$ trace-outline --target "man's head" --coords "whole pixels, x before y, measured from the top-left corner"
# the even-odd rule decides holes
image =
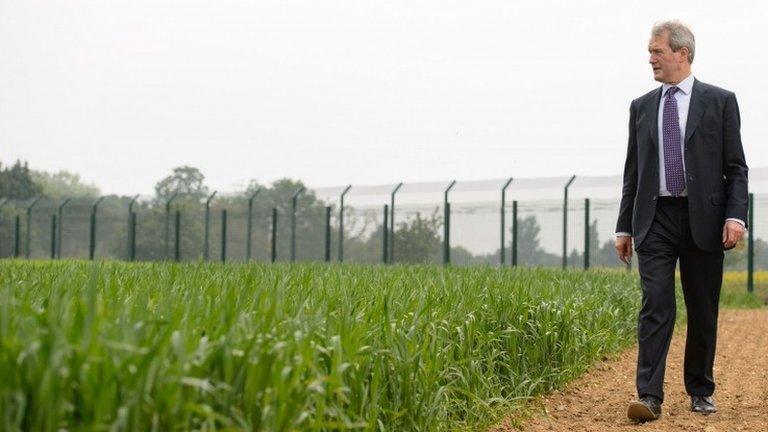
[[[677,84],[689,75],[695,52],[695,40],[693,34],[689,28],[678,21],[665,21],[654,25],[651,33],[651,37],[648,48],[650,56],[649,61],[653,69],[654,79],[661,82],[671,84]]]

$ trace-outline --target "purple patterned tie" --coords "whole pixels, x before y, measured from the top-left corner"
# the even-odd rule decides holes
[[[681,148],[681,136],[679,124],[678,107],[674,95],[680,88],[672,86],[667,91],[664,105],[663,116],[663,137],[666,187],[672,196],[680,196],[685,186],[685,181],[683,169],[683,164]]]

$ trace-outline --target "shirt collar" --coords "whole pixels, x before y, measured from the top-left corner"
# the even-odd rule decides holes
[[[691,73],[686,78],[675,86],[678,87],[679,91],[686,95],[690,95],[693,85],[694,81],[694,77]],[[662,95],[666,95],[666,91],[674,85],[664,83],[662,86]]]

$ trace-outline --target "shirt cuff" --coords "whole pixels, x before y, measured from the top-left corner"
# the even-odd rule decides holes
[[[736,222],[742,225],[742,227],[746,227],[746,226],[745,222],[740,219],[736,218],[726,218],[726,222],[727,221],[731,220]]]
[[[625,232],[617,232],[616,231],[615,236],[619,237],[626,236],[630,236],[631,238],[631,233]]]

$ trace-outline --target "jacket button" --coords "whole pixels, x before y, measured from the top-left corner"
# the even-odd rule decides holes
[[[657,197],[655,196],[654,195],[653,200],[657,200]]]

